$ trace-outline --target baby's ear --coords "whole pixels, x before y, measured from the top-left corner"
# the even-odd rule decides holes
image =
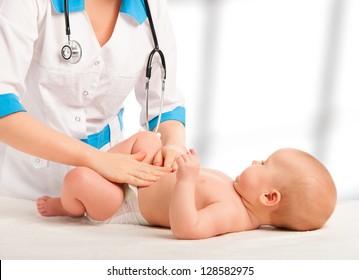
[[[278,204],[281,199],[281,195],[280,192],[274,189],[266,193],[263,193],[261,194],[259,199],[261,203],[265,206],[273,206],[277,204]]]

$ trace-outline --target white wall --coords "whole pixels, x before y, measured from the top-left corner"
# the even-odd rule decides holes
[[[178,85],[187,98],[187,124],[188,146],[198,149],[203,165],[221,170],[234,177],[254,159],[264,159],[277,148],[284,147],[293,147],[305,150],[318,157],[330,170],[336,182],[340,199],[359,199],[359,165],[357,161],[359,157],[359,114],[357,96],[359,92],[359,38],[358,34],[359,18],[359,1],[353,0],[168,0],[178,44]]]

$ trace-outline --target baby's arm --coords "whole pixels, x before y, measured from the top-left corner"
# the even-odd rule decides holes
[[[180,156],[177,160],[178,167],[177,174],[177,181],[171,199],[169,211],[170,224],[172,232],[177,238],[186,239],[198,239],[211,237],[220,234],[225,233],[227,225],[223,219],[226,215],[226,207],[225,203],[217,202],[209,205],[203,209],[197,210],[195,200],[196,183],[200,169],[200,165],[198,156],[194,150],[190,150],[190,153],[185,155]]]
[[[190,154],[185,154],[178,157],[176,161],[178,165],[176,185],[172,194],[169,210],[169,215],[171,228],[174,234],[178,237],[183,236],[182,231],[186,232],[186,228],[194,226],[198,223],[198,215],[195,203],[195,190],[196,186],[195,184],[199,173],[200,167],[199,159],[196,153],[192,149]]]

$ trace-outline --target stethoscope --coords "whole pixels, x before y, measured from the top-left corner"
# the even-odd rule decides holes
[[[145,96],[146,100],[145,107],[146,127],[148,131],[149,129],[149,87],[152,71],[153,62],[153,58],[157,52],[159,56],[161,61],[160,65],[157,61],[160,67],[162,84],[161,87],[161,95],[159,113],[156,126],[153,132],[157,133],[161,119],[163,108],[163,104],[165,92],[166,71],[166,67],[165,58],[163,52],[160,50],[155,29],[149,5],[147,0],[144,0],[148,17],[149,22],[152,36],[154,43],[154,49],[150,52],[147,63],[146,68],[146,75]],[[80,44],[76,41],[71,39],[70,21],[69,16],[68,0],[64,0],[64,11],[65,19],[66,33],[68,40],[67,44],[62,47],[61,51],[61,55],[64,60],[72,64],[76,64],[81,60],[82,54],[82,49]]]

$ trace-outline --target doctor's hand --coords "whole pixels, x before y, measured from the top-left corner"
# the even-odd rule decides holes
[[[154,157],[153,161],[153,165],[158,166],[168,167],[172,167],[172,170],[176,170],[178,169],[178,165],[176,161],[176,160],[179,156],[187,153],[187,150],[185,146],[171,145],[164,145],[156,154]]]
[[[145,187],[150,185],[154,182],[158,181],[161,177],[171,172],[172,172],[172,167],[167,167],[155,166],[141,161],[146,157],[146,152],[140,152],[135,154],[130,155],[118,153],[100,153],[99,156],[95,162],[95,164],[92,168],[105,178],[110,181],[117,183],[126,183],[137,186],[141,187]]]

